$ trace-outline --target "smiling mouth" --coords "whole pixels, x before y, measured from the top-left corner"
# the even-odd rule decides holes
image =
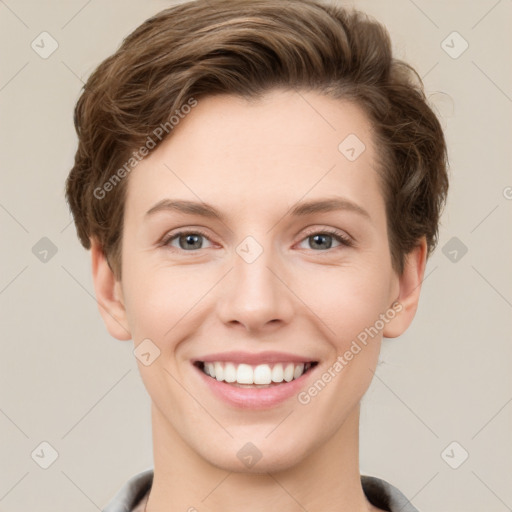
[[[241,364],[230,362],[206,362],[198,361],[193,364],[199,368],[202,372],[211,378],[238,387],[264,388],[274,386],[282,385],[298,379],[319,363],[315,361],[304,363],[284,363],[262,364],[257,365]]]

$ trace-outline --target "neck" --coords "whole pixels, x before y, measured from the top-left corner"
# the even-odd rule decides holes
[[[359,407],[355,408],[339,430],[324,444],[312,450],[310,454],[297,464],[283,469],[261,473],[228,471],[214,465],[200,456],[186,444],[153,403],[152,410],[154,464],[154,478],[146,508],[147,512],[170,512],[174,510],[216,512],[259,512],[278,509],[283,512],[325,512],[329,511],[344,512],[363,512],[379,510],[370,505],[363,492],[360,479],[358,457],[359,431]]]

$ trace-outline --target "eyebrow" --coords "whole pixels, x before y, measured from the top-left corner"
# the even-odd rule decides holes
[[[350,200],[342,198],[327,198],[298,203],[292,208],[289,215],[297,217],[301,217],[317,213],[322,213],[334,211],[350,211],[358,214],[370,220],[371,218],[368,212],[360,206]],[[146,212],[146,217],[161,211],[174,211],[182,213],[196,215],[208,218],[218,219],[223,222],[225,221],[225,215],[207,203],[184,200],[179,200],[163,199],[157,203]]]

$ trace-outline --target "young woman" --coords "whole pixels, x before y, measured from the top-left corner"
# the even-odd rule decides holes
[[[67,196],[82,244],[91,251],[94,284],[100,312],[112,337],[132,341],[140,372],[152,404],[154,467],[131,478],[104,510],[110,512],[239,511],[415,511],[414,507],[399,490],[384,480],[360,474],[358,455],[359,405],[377,365],[382,337],[397,337],[408,328],[416,312],[426,260],[436,245],[439,219],[448,188],[446,147],[440,124],[426,102],[421,83],[410,66],[393,58],[387,30],[361,13],[318,1],[197,0],[172,7],[147,20],[125,39],[120,49],[97,68],[86,84],[74,112],[79,145],[67,185]]]

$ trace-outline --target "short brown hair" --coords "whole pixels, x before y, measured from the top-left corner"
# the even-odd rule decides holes
[[[66,183],[66,194],[81,242],[87,248],[91,248],[90,237],[98,240],[116,276],[121,277],[121,247],[126,189],[127,162],[158,128],[169,122],[169,117],[189,102],[213,94],[231,94],[254,99],[274,88],[310,90],[358,103],[372,122],[376,144],[381,157],[379,172],[382,182],[393,268],[401,275],[405,256],[425,235],[429,256],[437,243],[439,218],[445,202],[448,188],[446,144],[440,123],[427,103],[421,79],[410,65],[392,57],[390,37],[385,27],[359,11],[316,0],[197,0],[173,6],[150,18],[124,39],[119,49],[99,65],[89,78],[75,107],[74,120],[79,142],[74,164]]]

